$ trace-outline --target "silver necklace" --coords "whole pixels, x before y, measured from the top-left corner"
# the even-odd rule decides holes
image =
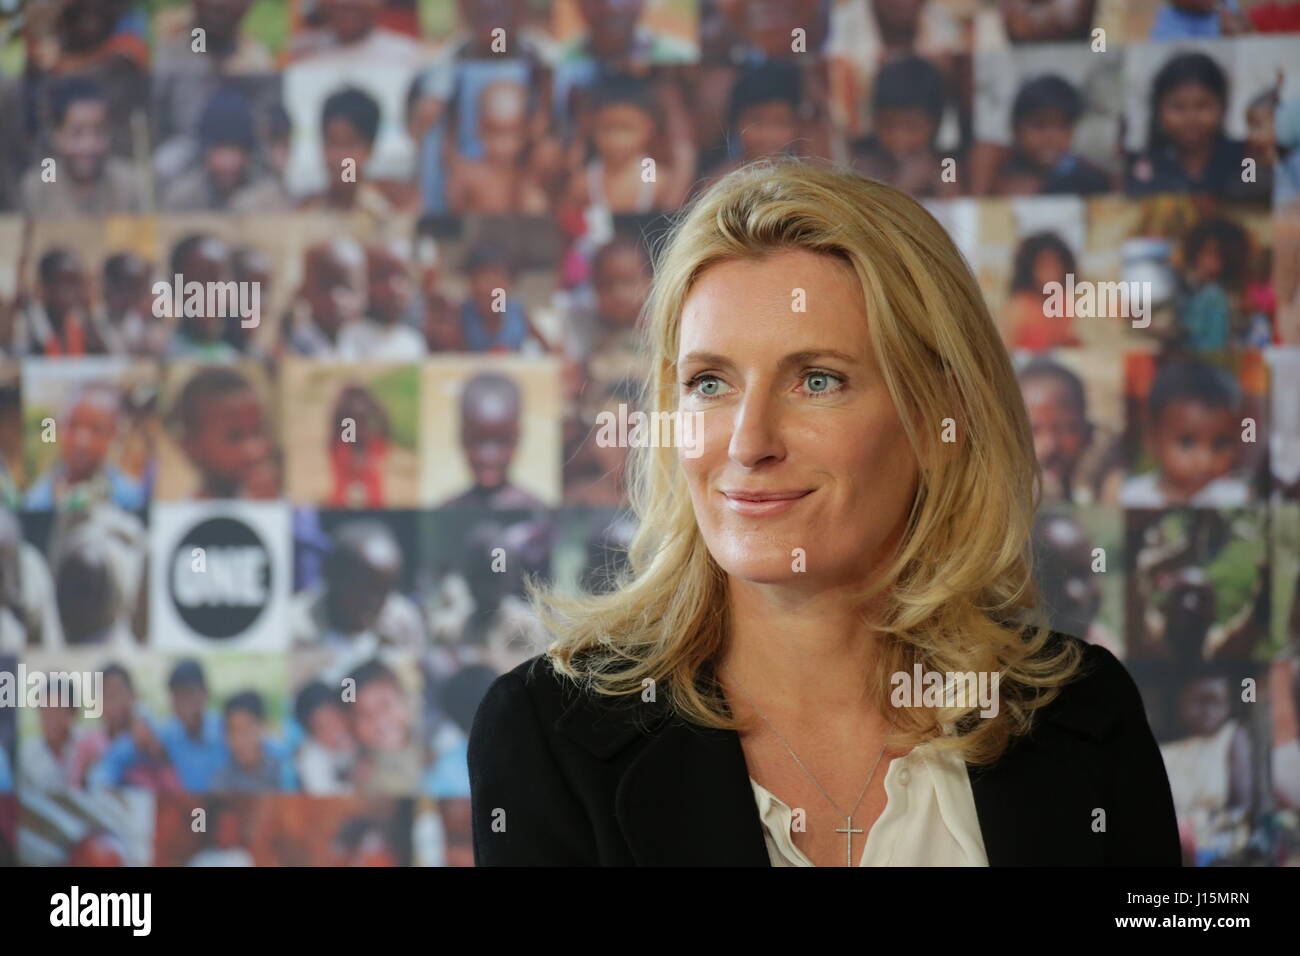
[[[851,811],[846,815],[798,756],[785,738],[774,726],[764,713],[748,694],[725,663],[722,668],[736,684],[742,695],[762,718],[767,725],[784,745],[798,765],[812,781],[840,816],[845,817],[845,826],[834,831],[845,834],[847,838],[846,847],[846,866],[854,866],[852,848],[853,834],[866,832],[862,829],[853,827],[852,818],[871,783],[882,759],[886,748],[883,746],[864,787]],[[891,732],[894,725],[891,721]]]

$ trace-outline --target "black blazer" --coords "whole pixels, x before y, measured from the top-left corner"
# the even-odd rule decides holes
[[[655,704],[641,703],[639,694],[617,699],[581,694],[540,655],[496,679],[480,704],[471,729],[468,752],[476,865],[771,865],[738,732],[705,728],[668,715],[662,687]],[[1038,714],[1031,734],[1016,738],[997,764],[968,768],[989,865],[1105,865],[1180,866],[1182,859],[1169,781],[1137,687],[1122,664],[1106,649],[1060,635],[1083,646],[1085,672]],[[1094,832],[1095,809],[1105,810],[1104,832]]]

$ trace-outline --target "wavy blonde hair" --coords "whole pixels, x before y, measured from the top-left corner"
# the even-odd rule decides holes
[[[878,635],[875,673],[862,675],[872,702],[885,714],[895,671],[998,672],[1001,698],[997,716],[981,718],[977,707],[898,707],[891,746],[911,746],[934,739],[975,765],[994,761],[1080,666],[1078,644],[1053,641],[1032,575],[1031,528],[1041,493],[1041,479],[1024,405],[1011,362],[970,269],[943,228],[920,204],[897,190],[819,161],[783,160],[752,163],[719,180],[684,210],[661,246],[640,329],[651,365],[639,408],[671,414],[678,400],[676,357],[683,304],[702,271],[727,259],[759,260],[778,250],[801,249],[835,257],[851,265],[861,285],[873,351],[919,463],[918,490],[894,556],[862,590],[864,620]],[[633,448],[629,460],[629,500],[640,525],[628,550],[628,564],[609,593],[575,595],[527,582],[535,609],[553,638],[545,653],[554,668],[590,693],[617,696],[641,692],[646,678],[667,689],[668,706],[680,718],[706,726],[741,730],[716,679],[701,679],[725,645],[728,631],[726,577],[702,540],[675,448]],[[947,419],[956,441],[936,440]]]

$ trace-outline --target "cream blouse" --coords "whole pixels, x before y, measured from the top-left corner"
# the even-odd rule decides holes
[[[928,742],[891,761],[885,779],[887,806],[870,828],[858,866],[989,866],[965,762],[953,753],[935,754],[933,742]],[[774,866],[814,866],[794,844],[791,837],[792,811],[784,802],[750,777],[762,824],[770,862]],[[861,835],[855,835],[854,849],[861,845]]]

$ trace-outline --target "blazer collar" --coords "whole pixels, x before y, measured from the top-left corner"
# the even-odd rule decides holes
[[[576,695],[557,720],[556,729],[601,760],[610,760],[639,738],[647,741],[623,771],[615,792],[615,816],[637,865],[771,865],[738,732],[695,726],[667,713],[665,703],[643,704],[636,696],[616,701]],[[1040,724],[1029,738],[1016,738],[996,765],[967,767],[989,865],[1099,865],[1104,861],[1101,841],[1091,828],[1091,812],[1098,804],[1091,779],[1074,755],[1076,746],[1104,744],[1115,732],[1118,715],[1103,702],[1065,693],[1042,711]]]

